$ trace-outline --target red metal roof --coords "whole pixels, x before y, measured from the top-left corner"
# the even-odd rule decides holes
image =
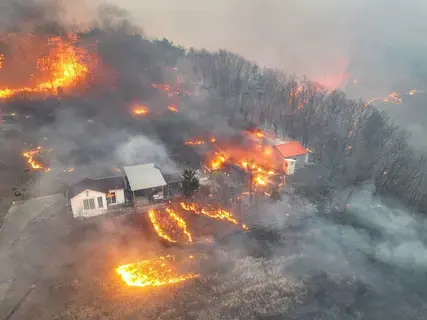
[[[275,146],[283,158],[291,158],[297,156],[304,155],[308,153],[308,150],[302,146],[302,144],[298,141],[293,141],[281,144]]]

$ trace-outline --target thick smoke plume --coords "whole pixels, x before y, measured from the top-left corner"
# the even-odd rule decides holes
[[[427,7],[423,1],[413,0],[404,2],[382,0],[350,1],[328,0],[319,2],[312,0],[295,3],[274,0],[266,2],[261,0],[248,2],[243,0],[230,2],[225,0],[217,1],[186,0],[178,3],[170,0],[142,3],[132,0],[120,1],[120,6],[131,9],[134,15],[141,18],[141,23],[149,35],[169,38],[188,47],[204,47],[211,50],[222,48],[237,52],[261,65],[281,69],[288,73],[303,75],[328,87],[343,89],[353,97],[361,97],[367,100],[377,96],[383,96],[393,91],[403,93],[414,87],[421,89],[426,87],[427,67],[424,61],[426,53],[426,26],[423,18],[427,12]],[[414,145],[425,147],[426,125],[427,121],[424,110],[425,95],[404,100],[403,105],[378,104],[390,113],[396,121],[412,132]],[[357,78],[357,86],[352,84]]]
[[[84,318],[123,318],[124,310],[132,309],[125,316],[168,319],[188,316],[195,319],[264,319],[268,317],[304,319],[322,318],[331,319],[387,319],[396,318],[415,319],[424,314],[422,298],[426,293],[423,272],[426,256],[425,238],[423,233],[425,222],[398,204],[375,198],[370,186],[335,194],[331,203],[317,207],[306,199],[291,192],[278,202],[261,205],[246,217],[254,228],[246,233],[237,233],[214,242],[208,249],[211,259],[199,266],[204,279],[182,288],[143,295],[120,296],[117,283],[99,270],[111,270],[124,254],[139,260],[141,252],[147,256],[159,250],[176,253],[182,249],[161,248],[123,226],[104,225],[105,238],[99,239],[96,232],[89,231],[83,236],[78,235],[67,251],[53,252],[63,259],[54,260],[58,267],[73,271],[92,285],[84,286],[71,276],[63,286],[84,294],[66,303],[55,300],[58,313],[66,319],[74,319],[78,313]],[[58,167],[79,169],[82,176],[97,175],[111,167],[150,161],[158,163],[167,171],[180,171],[176,164],[182,142],[196,132],[209,131],[219,135],[232,135],[237,131],[226,123],[228,105],[220,97],[205,90],[182,107],[184,115],[135,120],[129,112],[133,104],[149,104],[151,113],[162,113],[168,108],[164,98],[152,90],[151,82],[160,83],[168,77],[167,67],[139,29],[130,23],[123,11],[108,6],[102,8],[96,17],[87,19],[93,29],[83,30],[81,47],[97,42],[97,53],[101,61],[89,84],[61,98],[34,101],[18,100],[4,106],[33,108],[47,116],[23,129],[35,145],[45,143],[53,149]],[[73,20],[54,2],[21,2],[11,5],[4,3],[2,25],[3,32],[33,32],[48,36],[62,35],[73,28]],[[255,52],[254,41],[243,39],[251,58],[267,57],[266,65],[277,59],[268,48],[268,44],[255,46],[262,52]],[[228,15],[234,17],[246,9],[253,13],[249,20],[254,26],[261,8],[258,2],[239,6],[234,4]],[[355,48],[353,44],[333,52],[341,73],[345,73],[349,65],[346,54]],[[309,73],[302,60],[295,62],[299,52],[291,52],[292,59],[286,59],[294,72]],[[295,36],[289,30],[287,43],[304,36],[321,22],[316,21]],[[52,236],[47,225],[45,235],[41,236],[43,247],[62,242]],[[349,14],[355,10],[361,14],[365,4],[359,3],[336,11]],[[40,194],[51,182],[46,174],[34,187]],[[47,291],[61,292],[62,288],[52,274]],[[273,1],[267,9],[279,14],[284,5]],[[227,34],[232,27],[216,23],[221,34]],[[302,4],[293,4],[289,13],[302,12]],[[123,241],[108,239],[116,232],[123,236]],[[329,40],[331,45],[344,38],[341,34]],[[326,71],[313,69],[314,79]],[[240,33],[262,36],[260,30]],[[343,15],[335,14],[336,24],[345,19]],[[320,9],[324,10],[339,3],[335,1]],[[321,56],[328,56],[328,50],[319,50]],[[310,15],[319,14],[314,8],[309,8]],[[356,19],[351,21],[351,30],[358,24]],[[91,305],[86,305],[95,295],[97,300]],[[215,5],[220,9],[225,4],[220,2]],[[195,112],[190,111],[193,106],[200,108]],[[315,51],[304,47],[306,53]],[[85,252],[77,257],[74,252]],[[334,24],[326,30],[336,29]]]

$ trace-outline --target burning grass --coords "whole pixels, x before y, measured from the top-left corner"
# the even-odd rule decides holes
[[[139,273],[135,280],[147,285],[143,286],[123,285],[116,287],[102,279],[95,279],[95,283],[99,283],[100,288],[93,287],[93,293],[97,296],[96,300],[90,297],[72,300],[61,312],[65,319],[83,319],[99,317],[105,319],[121,319],[129,317],[143,317],[147,319],[167,319],[192,318],[212,320],[222,318],[233,319],[252,318],[256,315],[270,316],[280,313],[284,313],[295,305],[300,297],[304,294],[302,284],[295,279],[283,273],[283,269],[291,262],[283,258],[271,259],[247,257],[239,258],[228,252],[227,256],[215,255],[209,258],[200,274],[192,273],[180,273],[177,269],[176,264],[186,267],[195,263],[198,259],[191,259],[188,255],[180,261],[174,261],[174,257],[166,257],[138,262],[132,266],[132,272]],[[81,283],[77,294],[81,294],[84,289],[84,283]],[[170,263],[172,271],[167,270]],[[74,289],[73,296],[77,295]],[[86,279],[93,282],[94,279]]]
[[[75,45],[78,37],[72,36],[67,39],[60,37],[50,37],[46,39],[42,39],[35,36],[25,35],[19,35],[19,41],[24,41],[24,45],[15,48],[16,44],[11,43],[12,51],[17,50],[16,55],[6,56],[3,53],[0,63],[2,70],[7,74],[18,74],[12,78],[21,77],[14,81],[6,79],[6,85],[2,84],[3,89],[0,86],[0,98],[5,99],[20,94],[26,93],[33,94],[56,95],[62,90],[74,87],[87,78],[89,71],[89,67],[86,63],[89,53],[80,48],[78,50]],[[21,66],[25,68],[24,75],[28,77],[24,80],[18,71],[11,73],[10,70],[18,68],[20,70]],[[20,53],[24,55],[23,60],[18,61]]]
[[[196,203],[191,203],[181,202],[180,207],[186,211],[190,211],[196,213],[194,214],[202,215],[206,216],[212,219],[226,221],[239,226],[247,231],[248,227],[245,224],[241,223],[229,212],[223,209],[219,208],[215,208],[211,206],[206,205],[205,207],[200,204]]]
[[[43,171],[48,172],[52,169],[46,167],[39,161],[35,158],[39,157],[43,150],[42,147],[38,146],[37,148],[22,153],[22,155],[26,160],[27,158],[27,163],[30,164],[31,168],[35,170],[45,170]]]
[[[167,209],[161,211],[153,209],[149,211],[149,218],[157,234],[162,238],[172,243],[176,243],[183,240],[190,243],[193,242],[192,235],[187,229],[187,224],[185,221],[177,212],[170,208],[165,208]]]
[[[157,287],[180,282],[198,277],[199,275],[192,273],[180,274],[176,269],[176,258],[170,255],[166,255],[152,260],[145,260],[140,262],[123,265],[118,267],[116,271],[122,278],[125,283],[129,286],[144,287],[150,286]],[[189,256],[187,262],[193,260],[194,256]],[[182,265],[183,261],[180,262]]]

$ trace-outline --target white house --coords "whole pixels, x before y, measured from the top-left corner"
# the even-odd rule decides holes
[[[277,141],[277,143],[273,143],[276,154],[278,158],[283,164],[282,168],[287,175],[292,175],[296,169],[303,167],[307,163],[309,159],[309,153],[308,149],[304,148],[299,141]]]
[[[87,218],[96,216],[107,212],[109,208],[125,203],[125,196],[124,192],[125,188],[125,181],[123,177],[119,176],[120,177],[113,177],[94,179],[85,179],[71,187],[68,191],[68,197],[70,201],[72,211],[74,218]]]

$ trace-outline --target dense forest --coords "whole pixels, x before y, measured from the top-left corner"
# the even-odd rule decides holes
[[[263,68],[239,55],[225,50],[214,52],[192,49],[185,52],[166,40],[153,42],[157,46],[170,47],[176,58],[182,53],[181,58],[190,61],[195,75],[210,95],[215,95],[221,102],[221,108],[230,115],[239,115],[248,121],[271,128],[280,136],[287,136],[299,140],[308,148],[312,150],[317,164],[322,170],[326,170],[329,182],[344,188],[372,181],[378,192],[395,196],[408,204],[413,205],[423,212],[427,211],[427,156],[411,147],[408,141],[409,134],[394,124],[388,115],[361,100],[350,99],[341,91],[328,92],[325,88],[308,79],[286,74],[279,70]]]

